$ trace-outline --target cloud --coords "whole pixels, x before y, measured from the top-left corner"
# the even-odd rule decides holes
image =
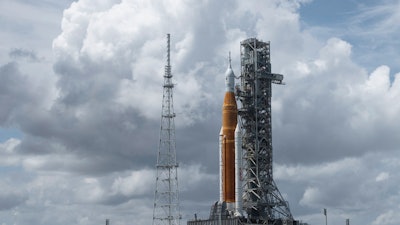
[[[148,187],[153,185],[155,181],[155,171],[153,170],[142,170],[140,171],[136,171],[132,172],[129,176],[125,177],[120,177],[116,178],[112,184],[111,188],[115,194],[121,194],[125,196],[140,196],[148,192],[149,188]]]
[[[389,174],[387,172],[383,172],[381,173],[377,176],[375,180],[378,182],[381,182],[387,180],[389,178]]]
[[[279,88],[278,94],[282,94],[278,103],[279,107],[275,109],[275,118],[274,129],[277,139],[277,149],[281,149],[283,157],[293,162],[310,162],[316,159],[328,161],[348,156],[359,156],[372,151],[391,151],[399,145],[397,132],[392,132],[400,121],[394,115],[400,111],[395,102],[398,97],[398,74],[392,82],[388,66],[380,66],[370,74],[351,60],[351,45],[343,40],[334,38],[327,41],[326,45],[320,51],[319,56],[309,62],[299,61],[297,65],[286,72],[286,87]],[[306,137],[314,137],[308,141]],[[283,142],[283,138],[290,141]]]
[[[8,210],[13,208],[23,203],[27,200],[28,196],[24,194],[20,193],[15,193],[12,192],[8,193],[1,193],[0,196],[0,210]]]
[[[361,13],[357,14],[352,18],[352,22],[351,24],[352,28],[358,28],[359,35],[368,35],[379,36],[387,38],[394,34],[397,34],[400,30],[393,26],[400,17],[399,11],[398,10],[400,6],[399,2],[395,1],[386,1],[385,4],[379,4],[371,6],[367,5],[360,7]],[[359,30],[366,27],[369,29]]]
[[[399,167],[398,158],[394,159],[392,153],[369,153],[362,157],[352,158],[347,158],[327,163],[321,163],[317,165],[299,165],[295,166],[279,165],[275,165],[275,178],[283,189],[284,193],[288,193],[290,197],[292,206],[297,200],[302,209],[297,209],[299,218],[307,219],[310,223],[316,223],[319,218],[312,218],[312,214],[323,208],[331,209],[330,217],[334,221],[340,222],[339,218],[351,218],[357,221],[362,221],[362,218],[367,218],[371,221],[378,220],[381,214],[385,212],[385,209],[393,209],[397,210],[397,202],[400,196],[397,190],[397,185],[400,177],[390,174],[390,180],[388,171],[395,171]],[[381,200],[386,198],[386,202]]]
[[[392,225],[397,224],[400,218],[397,212],[393,210],[390,210],[378,216],[372,223],[372,225]]]
[[[43,58],[38,57],[36,53],[32,50],[21,49],[19,48],[13,48],[9,53],[9,57],[10,57],[13,59],[25,59],[29,61],[30,62],[39,62],[43,60]]]
[[[399,9],[400,5],[398,1],[389,0],[384,2],[384,4],[368,3],[359,4],[359,6],[347,20],[347,25],[342,27],[342,36],[347,39],[353,40],[359,53],[354,59],[365,65],[367,69],[374,70],[373,66],[368,65],[368,62],[373,62],[390,66],[393,69],[399,70],[400,69],[396,60],[399,56],[398,52],[390,46],[395,46],[399,44],[399,41],[397,37],[400,33],[396,22],[400,18]],[[378,57],[383,55],[386,57]]]
[[[214,38],[213,34],[224,32],[219,18],[213,18],[219,14],[208,12],[209,20],[216,21],[215,25],[203,27],[204,21],[197,21],[196,16],[187,12],[203,11],[213,7],[206,4],[180,2],[179,6],[180,10],[174,11],[165,11],[163,5],[159,5],[148,2],[132,2],[126,1],[118,2],[109,2],[113,7],[107,8],[108,4],[95,8],[89,7],[85,0],[72,5],[65,13],[63,24],[63,32],[53,41],[53,47],[58,59],[55,65],[56,72],[60,74],[60,86],[64,104],[82,104],[93,96],[107,96],[109,101],[114,101],[124,108],[132,108],[147,119],[158,119],[160,106],[156,102],[161,102],[161,91],[165,49],[165,33],[169,33],[168,24],[176,22],[175,32],[172,37],[172,44],[173,74],[176,67],[180,72],[176,73],[174,79],[178,84],[176,88],[176,97],[185,96],[182,100],[175,101],[175,107],[186,123],[176,123],[180,125],[193,123],[193,119],[203,119],[201,108],[209,101],[214,101],[207,92],[210,75],[202,76],[198,72],[208,65],[203,63],[217,51],[207,52],[201,47],[208,38],[214,40],[207,43],[211,47],[224,41]],[[102,97],[101,102],[108,101]],[[199,39],[200,31],[203,38]],[[224,35],[217,35],[219,39]],[[202,74],[206,75],[205,70]]]
[[[19,68],[17,63],[12,62],[0,66],[0,77],[2,81],[0,85],[0,103],[2,106],[0,110],[0,124],[4,125],[12,123],[13,119],[23,110],[38,101],[37,96],[38,94],[34,93],[26,75],[22,74]]]
[[[12,138],[7,140],[4,143],[0,143],[0,166],[9,166],[18,165],[20,160],[17,154],[15,154],[16,147],[21,143],[21,141],[17,139]]]
[[[55,57],[54,69],[57,75],[57,94],[50,107],[45,110],[35,110],[30,113],[30,118],[19,117],[19,122],[23,131],[27,134],[19,148],[21,153],[33,153],[44,154],[24,160],[25,168],[41,171],[48,170],[65,170],[78,173],[97,173],[101,171],[115,171],[134,167],[138,168],[150,162],[157,147],[158,132],[162,93],[162,79],[165,49],[165,35],[160,33],[158,27],[163,27],[164,20],[157,20],[157,17],[165,17],[175,21],[184,17],[193,18],[186,10],[166,12],[159,6],[144,2],[121,2],[105,1],[94,8],[87,0],[73,3],[65,12],[62,27],[62,32],[53,42]],[[212,52],[203,51],[201,46],[194,45],[197,29],[209,29],[214,27],[203,27],[202,21],[185,21],[178,30],[194,25],[196,29],[191,32],[173,34],[172,46],[173,65],[180,72],[174,73],[174,78],[177,82],[175,96],[175,111],[181,119],[176,122],[178,128],[191,129],[190,125],[208,120],[214,115],[214,111],[206,110],[210,107],[215,107],[219,101],[213,94],[218,89],[215,74],[223,74],[224,65],[222,69],[213,62],[197,61],[192,57],[199,57],[203,60],[208,60]],[[183,3],[178,7],[189,8],[196,7],[200,10],[209,9],[209,5]],[[56,166],[62,163],[55,159],[60,154],[64,155],[62,166]],[[89,161],[89,155],[95,152],[97,156]],[[220,15],[210,13],[211,19]],[[221,24],[217,23],[215,29],[221,29]],[[144,24],[144,17],[151,17]],[[154,32],[142,32],[152,28]],[[131,20],[128,15],[137,16]],[[222,75],[218,82],[223,83]],[[178,11],[183,15],[175,15]],[[148,143],[142,141],[149,138]],[[223,43],[223,36],[219,43]]]

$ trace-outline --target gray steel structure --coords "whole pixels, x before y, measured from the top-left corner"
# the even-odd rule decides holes
[[[173,105],[173,87],[170,60],[170,34],[167,34],[167,64],[165,68],[163,91],[163,96],[161,122],[160,137],[156,168],[157,172],[153,214],[153,225],[179,225],[181,217],[179,206],[178,183],[178,177],[177,172],[178,164],[176,158],[176,149],[175,128],[174,119],[175,115]]]
[[[283,221],[287,224],[293,223],[293,218],[289,208],[288,202],[284,200],[275,183],[273,177],[272,125],[271,118],[271,109],[272,83],[279,84],[283,84],[283,75],[271,73],[270,50],[270,43],[260,41],[255,38],[250,38],[241,42],[241,73],[240,80],[241,84],[236,91],[236,95],[241,103],[238,110],[242,132],[243,162],[243,208],[247,215],[248,223],[276,224],[274,221]]]

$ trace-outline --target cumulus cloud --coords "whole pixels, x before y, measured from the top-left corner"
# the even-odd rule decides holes
[[[188,14],[187,10],[173,12],[165,11],[163,6],[149,2],[131,2],[127,1],[117,2],[107,2],[114,7],[107,7],[107,4],[93,8],[88,1],[81,1],[71,5],[69,9],[65,11],[63,23],[63,32],[54,40],[53,47],[58,59],[55,65],[55,70],[61,75],[59,84],[62,92],[63,103],[70,105],[82,104],[94,101],[90,96],[97,98],[101,97],[102,102],[118,103],[119,107],[132,108],[142,116],[148,119],[158,119],[160,107],[157,103],[161,102],[161,88],[165,49],[165,33],[169,33],[167,24],[180,18],[178,24],[177,30],[199,26],[200,22],[190,20],[193,15]],[[179,32],[172,36],[172,47],[173,64],[173,68],[183,68],[180,73],[175,74],[178,84],[176,89],[177,95],[190,97],[191,101],[184,100],[175,102],[176,110],[185,112],[180,116],[192,118],[183,108],[193,106],[197,109],[201,102],[208,100],[206,95],[199,91],[199,87],[204,87],[196,77],[191,70],[196,68],[194,60],[189,56],[202,57],[212,55],[193,44],[196,30],[183,33]],[[192,7],[202,10],[208,7],[197,4],[181,3],[179,7],[185,9]],[[190,114],[199,113],[191,109]],[[193,60],[188,62],[189,57]],[[187,24],[189,21],[194,24]]]
[[[398,112],[398,107],[396,103],[398,97],[398,74],[391,82],[388,66],[380,66],[370,74],[351,60],[351,45],[343,40],[335,38],[329,40],[321,50],[318,57],[308,62],[297,62],[297,66],[285,72],[293,76],[286,76],[287,86],[286,90],[278,89],[282,96],[279,100],[279,107],[275,109],[276,114],[274,127],[278,141],[277,148],[283,151],[283,158],[298,162],[308,162],[316,159],[328,161],[351,155],[362,155],[369,151],[394,150],[398,144],[398,132],[392,132],[400,121],[394,116],[393,112]],[[283,138],[293,141],[282,141]]]
[[[178,128],[185,128],[192,124],[207,120],[215,114],[206,109],[215,106],[217,100],[212,93],[218,88],[209,84],[218,79],[221,84],[224,77],[217,78],[214,74],[223,74],[223,68],[205,60],[215,57],[212,52],[205,51],[195,43],[199,29],[207,29],[201,25],[202,21],[194,21],[182,19],[193,16],[186,10],[168,12],[160,5],[147,2],[106,1],[94,7],[89,1],[73,2],[69,9],[65,10],[62,25],[62,32],[53,42],[55,57],[54,69],[57,74],[57,96],[49,110],[32,112],[35,119],[23,119],[22,129],[29,134],[21,145],[21,151],[36,151],[48,154],[51,151],[65,155],[64,169],[75,171],[79,170],[87,172],[104,171],[108,168],[121,169],[139,165],[148,161],[153,153],[147,149],[156,149],[162,94],[162,77],[165,60],[165,33],[169,32],[165,25],[169,21],[183,21],[175,30],[183,30],[187,27],[195,26],[195,30],[188,32],[179,32],[172,36],[172,49],[173,67],[180,71],[173,74],[177,84],[175,94],[175,109],[180,118],[176,123]],[[25,165],[32,169],[55,169],[58,160],[51,160],[53,155],[45,155],[25,161]],[[199,10],[208,10],[209,5],[183,3],[178,7],[189,8],[194,6]],[[87,159],[89,152],[97,152],[97,157],[86,163],[80,159]],[[192,57],[200,57],[202,61],[197,61]],[[149,138],[150,145],[142,141]],[[215,29],[220,29],[221,24],[217,23]],[[218,14],[210,14],[212,20]],[[170,18],[164,21],[156,18]],[[220,44],[224,38],[222,34]]]

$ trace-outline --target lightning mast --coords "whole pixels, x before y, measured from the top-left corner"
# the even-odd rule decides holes
[[[175,129],[174,119],[175,115],[173,107],[173,87],[170,60],[170,34],[167,34],[167,62],[165,69],[163,91],[162,113],[161,118],[160,140],[159,145],[156,168],[157,172],[153,214],[153,225],[179,225],[181,217],[179,209],[178,180],[177,174],[178,164],[176,158],[176,152]]]
[[[284,200],[277,187],[273,179],[272,136],[271,107],[272,87],[272,83],[282,84],[283,75],[271,73],[270,50],[270,43],[260,41],[254,38],[250,38],[241,42],[241,90],[238,91],[237,95],[241,103],[238,113],[241,119],[243,156],[244,163],[243,200],[243,207],[247,215],[248,220],[254,222],[258,221],[268,225],[272,221],[282,220],[285,221],[293,221],[292,215],[289,209],[288,203]]]

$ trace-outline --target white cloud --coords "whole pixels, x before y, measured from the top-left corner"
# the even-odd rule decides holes
[[[383,172],[381,173],[377,176],[375,180],[378,182],[384,181],[388,179],[389,177],[389,173],[385,172]]]
[[[310,187],[305,190],[303,197],[300,201],[300,204],[305,206],[310,205],[314,205],[315,203],[320,201],[320,198],[323,198],[323,194],[318,188],[312,187]]]
[[[363,221],[363,219],[375,220],[381,214],[385,213],[387,209],[392,209],[397,212],[399,195],[398,188],[399,176],[392,174],[386,171],[396,171],[399,166],[398,163],[390,163],[390,161],[397,162],[398,158],[394,159],[392,153],[382,154],[372,154],[367,154],[362,157],[344,159],[332,162],[315,165],[299,165],[295,166],[275,165],[275,177],[279,183],[283,182],[290,197],[297,200],[302,209],[296,208],[296,210],[308,211],[299,217],[308,218],[309,223],[318,223],[318,218],[313,218],[312,213],[322,208],[327,208],[332,209],[330,216],[335,221],[340,221],[339,218],[351,218],[357,221]],[[295,188],[287,188],[295,185]],[[293,200],[291,204],[293,207]]]
[[[367,6],[361,7],[361,13],[357,14],[352,18],[351,23],[351,28],[355,29],[361,35],[366,35],[379,36],[385,38],[390,38],[394,34],[398,34],[399,30],[396,25],[396,21],[400,18],[400,14],[398,9],[400,8],[400,3],[397,1],[386,1],[385,4],[379,4],[371,6]],[[365,29],[366,26],[369,29]]]
[[[184,165],[178,170],[179,174],[179,179],[183,181],[185,181],[181,183],[181,190],[187,192],[192,191],[197,189],[205,184],[212,182],[216,183],[218,181],[218,177],[213,174],[207,173],[203,165]]]
[[[99,203],[103,202],[107,193],[105,189],[102,186],[97,178],[95,178],[87,177],[82,179],[80,184],[77,189],[76,187],[75,194],[75,201],[79,202],[90,203]]]
[[[292,162],[309,161],[316,157],[321,159],[323,153],[326,160],[338,157],[345,157],[349,155],[362,155],[367,152],[381,150],[389,151],[395,149],[398,144],[398,135],[394,131],[396,124],[400,124],[400,120],[396,116],[400,111],[395,99],[399,98],[397,88],[397,78],[390,80],[390,69],[386,66],[379,66],[369,75],[363,68],[352,61],[352,49],[349,43],[336,37],[328,40],[326,44],[320,51],[319,56],[309,61],[297,61],[295,66],[286,71],[286,87],[277,89],[278,98],[281,103],[279,108],[273,108],[275,114],[274,129],[277,134],[276,148],[283,149],[286,160],[293,158]],[[307,137],[314,137],[309,141],[304,141]],[[295,150],[294,155],[288,152]],[[304,70],[308,75],[304,77]],[[302,151],[295,151],[301,147]]]
[[[61,76],[61,96],[69,103],[73,98],[75,103],[79,97],[83,100],[89,93],[98,95],[100,91],[106,89],[114,95],[110,100],[121,108],[132,107],[143,117],[153,120],[158,119],[160,115],[161,94],[163,67],[165,63],[164,57],[166,50],[164,33],[170,32],[165,26],[168,21],[180,25],[173,30],[184,30],[190,26],[198,26],[201,22],[191,21],[195,24],[189,25],[190,20],[182,19],[186,17],[191,18],[193,15],[187,13],[189,9],[193,10],[194,5],[202,10],[208,5],[182,3],[182,15],[175,19],[175,12],[171,15],[159,5],[146,1],[128,2],[130,1],[113,2],[101,7],[89,7],[87,1],[81,1],[73,4],[64,12],[63,31],[53,42],[53,47],[57,57],[56,70]],[[185,123],[178,123],[179,126],[193,123],[193,120],[202,119],[201,112],[197,109],[202,107],[211,98],[201,92],[206,84],[198,78],[199,74],[194,74],[200,70],[193,61],[188,64],[187,60],[199,49],[204,48],[194,45],[194,31],[188,30],[188,32],[179,32],[172,36],[171,52],[173,63],[174,82],[179,83],[176,87],[176,95],[179,101],[175,101],[175,107],[184,119]],[[174,68],[184,68],[184,71],[175,73]],[[87,90],[93,85],[97,85],[97,89]],[[194,69],[190,68],[190,64],[194,64]],[[79,84],[75,78],[80,79]],[[107,81],[98,85],[103,80]],[[180,95],[185,97],[179,99]]]
[[[139,171],[133,171],[129,176],[125,177],[117,177],[112,184],[111,188],[113,194],[121,194],[125,196],[140,196],[152,190],[148,187],[153,187],[155,183],[155,171],[153,170],[141,170]]]
[[[307,166],[300,165],[289,167],[282,165],[276,165],[274,174],[277,179],[288,180],[294,181],[295,180],[299,181],[316,180],[326,177],[332,178],[334,176],[343,176],[349,173],[356,173],[360,170],[365,169],[362,160],[354,158],[346,158],[338,161],[320,164]]]
[[[15,153],[17,147],[21,142],[20,140],[13,138],[7,140],[3,143],[0,143],[0,166],[15,166],[19,164],[20,163],[20,159],[16,153],[16,151]]]
[[[394,210],[388,210],[388,211],[383,213],[376,218],[372,223],[372,225],[393,225],[398,224],[398,222],[400,219],[399,213]]]

